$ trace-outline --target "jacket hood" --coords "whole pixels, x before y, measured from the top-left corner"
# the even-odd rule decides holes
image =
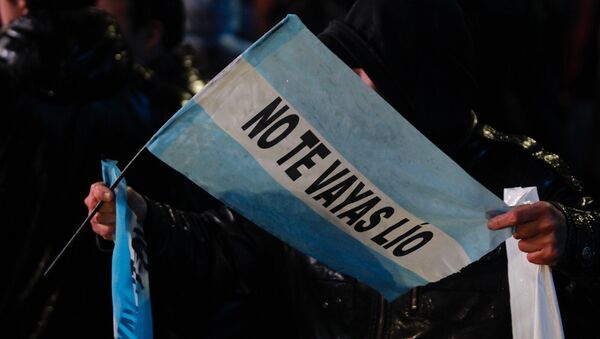
[[[45,11],[59,11],[77,9],[94,6],[96,1],[94,0],[27,0],[27,7],[30,12]]]
[[[334,21],[319,36],[322,42],[349,66],[355,68],[363,68],[376,85],[379,94],[419,130],[437,144],[454,143],[458,137],[462,137],[472,124],[470,112],[475,83],[471,74],[472,54],[472,42],[459,5],[453,1],[430,0],[405,1],[385,0],[358,0],[342,21]]]
[[[106,14],[90,8],[78,10],[39,12],[33,15],[25,16],[14,21],[0,37],[0,68],[4,68],[23,88],[57,100],[77,101],[103,97],[115,91],[124,80],[130,67],[130,62],[126,46],[114,20]]]

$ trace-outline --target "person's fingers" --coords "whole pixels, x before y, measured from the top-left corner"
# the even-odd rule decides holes
[[[84,202],[88,208],[88,210],[90,213],[99,201],[103,201],[104,203],[98,212],[101,213],[115,213],[114,193],[107,187],[103,183],[99,182],[92,185],[90,189],[90,193]]]
[[[533,204],[518,206],[508,212],[495,217],[488,221],[488,228],[495,230],[508,227],[517,226],[534,222],[545,222],[541,225],[545,231],[549,227],[554,227],[551,223],[560,221],[559,212],[551,203],[545,201],[541,201]]]
[[[528,261],[534,264],[543,265],[554,265],[558,261],[559,255],[558,251],[557,251],[556,247],[552,247],[548,246],[538,251],[526,254]]]
[[[90,186],[90,190],[89,190],[88,194],[84,200],[84,203],[88,209],[89,210],[93,209],[94,206],[98,203],[98,199],[95,196],[93,192],[95,191],[95,186],[96,186],[102,183],[96,182]]]
[[[497,216],[493,218],[488,221],[488,228],[492,230],[496,230],[513,226],[526,223],[534,220],[539,215],[540,211],[540,206],[536,204],[530,205],[524,205],[518,206],[507,212],[503,214]]]
[[[91,220],[92,229],[97,234],[105,239],[114,240],[116,217],[116,205],[114,199],[114,194],[103,182],[98,182],[91,185],[89,194],[84,200],[85,205],[87,206],[90,213],[100,200],[105,202]],[[143,221],[147,212],[146,202],[143,197],[133,190],[132,188],[128,187],[128,203],[134,212],[138,216],[138,220]]]
[[[112,191],[101,182],[98,182],[91,185],[90,190],[88,196],[84,199],[84,203],[90,212],[96,205],[100,201],[109,202],[113,201],[114,197]]]
[[[116,217],[116,213],[106,213],[98,212],[91,220],[91,225],[94,232],[100,236],[105,239],[110,240],[114,239]]]
[[[84,203],[88,209],[88,211],[91,211],[98,202],[92,194],[90,194],[84,199]]]
[[[104,203],[98,212],[104,214],[115,214],[116,208],[115,202],[111,201],[107,203]]]
[[[527,239],[523,239],[518,242],[518,248],[522,251],[526,253],[529,261],[535,264],[544,265],[551,265],[556,263],[560,256],[560,252],[556,238],[554,237],[554,233],[549,233],[551,234],[542,235]]]
[[[90,187],[90,194],[94,196],[94,198],[98,200],[99,201],[109,202],[113,200],[114,196],[113,192],[103,183],[99,182],[94,184]]]
[[[518,248],[523,252],[530,253],[538,251],[546,247],[551,246],[556,246],[552,239],[551,235],[541,236],[542,235],[535,237],[526,239],[522,239],[518,241]]]
[[[516,229],[514,233],[513,232],[513,237],[517,239],[525,239],[535,237],[539,235],[548,234],[552,233],[557,229],[558,225],[556,221],[552,218],[548,216],[543,216],[538,219],[531,222],[516,225]]]
[[[83,200],[88,210],[89,214],[101,200],[105,203],[102,206],[96,214],[91,220],[92,230],[101,237],[107,240],[114,240],[115,224],[116,216],[115,211],[114,194],[103,182],[98,182],[91,185],[88,196]]]
[[[116,222],[116,214],[114,213],[106,213],[98,212],[92,219],[93,222],[96,223],[108,225],[114,225]]]
[[[105,202],[97,212],[97,214],[114,214],[116,209],[115,205],[113,201],[106,203]],[[88,214],[92,212],[92,211],[95,207],[97,205],[98,201],[93,198],[86,198],[85,203],[88,209]]]
[[[107,240],[114,240],[115,229],[114,225],[107,225],[96,223],[92,223],[92,228],[94,232],[103,238]]]
[[[508,212],[490,219],[488,223],[488,228],[495,230],[515,226],[517,230],[512,234],[516,239],[520,239],[518,246],[520,250],[526,253],[529,261],[535,264],[546,265],[551,265],[556,263],[560,257],[564,247],[566,228],[566,222],[565,218],[560,211],[549,202],[542,201],[529,205],[525,205],[519,206]]]

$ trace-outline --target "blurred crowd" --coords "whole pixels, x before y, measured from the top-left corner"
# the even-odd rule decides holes
[[[87,214],[81,203],[90,184],[101,178],[99,159],[110,158],[126,164],[160,126],[224,67],[288,12],[299,13],[316,33],[331,19],[342,14],[352,4],[341,1],[133,0],[1,0],[0,5],[2,32],[0,39],[0,83],[3,121],[0,125],[0,200],[6,233],[5,242],[1,250],[3,278],[0,284],[0,326],[5,337],[26,338],[66,338],[69,333],[86,333],[86,337],[108,338],[112,335],[110,293],[110,253],[98,251],[95,237],[89,232],[78,239],[60,264],[45,278],[41,274]],[[129,183],[141,187],[143,192],[180,208],[216,205],[211,197],[145,152],[128,175]]]
[[[0,115],[0,204],[4,239],[0,252],[0,331],[7,338],[68,338],[73,333],[85,333],[86,338],[112,337],[110,294],[110,250],[101,250],[107,245],[87,229],[52,272],[44,278],[42,273],[87,214],[81,202],[91,184],[101,179],[100,159],[111,158],[125,165],[159,127],[223,68],[288,13],[295,13],[313,33],[320,34],[332,20],[344,18],[354,3],[347,0],[0,0]],[[466,17],[477,30],[470,31],[475,44],[473,53],[477,92],[472,109],[479,120],[507,133],[527,134],[564,158],[594,197],[600,195],[600,159],[595,152],[600,145],[600,90],[599,47],[600,7],[596,0],[511,1],[491,0],[487,1],[461,0],[461,4],[482,15]],[[127,177],[128,183],[145,195],[179,209],[194,210],[220,206],[213,198],[145,152]],[[155,325],[169,328],[188,327],[200,313],[173,316],[168,307],[155,309]],[[153,290],[160,291],[187,284],[176,274],[153,281]],[[159,291],[153,297],[156,304],[177,304],[178,300],[163,300]],[[398,63],[402,62],[402,49],[397,49]],[[173,299],[190,297],[184,292]]]

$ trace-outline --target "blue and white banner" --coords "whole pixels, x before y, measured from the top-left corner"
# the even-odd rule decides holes
[[[335,269],[353,276],[377,289],[389,300],[396,297],[411,287],[439,280],[476,260],[510,236],[510,230],[491,233],[486,226],[486,214],[508,209],[502,201],[474,180],[414,128],[311,34],[295,16],[290,15],[233,62],[177,113],[146,145],[152,153],[247,218],[291,245]]]
[[[124,179],[115,188],[116,210],[116,221],[115,244],[112,259],[112,290],[114,333],[114,337],[120,339],[150,339],[153,335],[149,285],[148,266],[146,251],[146,243],[144,239],[143,228],[139,225],[135,216],[127,206],[127,187]],[[121,173],[114,161],[102,161],[103,181],[108,185],[112,184]]]

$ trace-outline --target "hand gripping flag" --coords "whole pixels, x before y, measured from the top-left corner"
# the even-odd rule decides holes
[[[150,301],[146,247],[142,227],[138,224],[135,216],[127,206],[127,186],[123,179],[115,189],[116,209],[116,224],[115,243],[112,260],[112,297],[113,305],[114,337],[120,339],[152,339],[152,317]],[[114,161],[102,161],[104,183],[111,184],[119,176],[120,172]]]
[[[180,110],[147,144],[148,149],[159,158],[253,222],[300,250],[335,269],[353,276],[377,289],[388,299],[393,299],[412,287],[441,279],[476,260],[510,236],[510,230],[491,232],[486,227],[486,213],[508,209],[502,201],[474,180],[423,136],[372,90],[363,84],[355,74],[312,35],[295,16],[288,16],[233,62]]]
[[[550,266],[533,264],[527,260],[527,253],[521,251],[518,247],[519,240],[512,237],[506,239],[507,269],[509,285],[513,339],[560,339],[564,338],[559,307]],[[504,201],[510,206],[529,204],[539,201],[538,193],[535,187],[504,188]]]

